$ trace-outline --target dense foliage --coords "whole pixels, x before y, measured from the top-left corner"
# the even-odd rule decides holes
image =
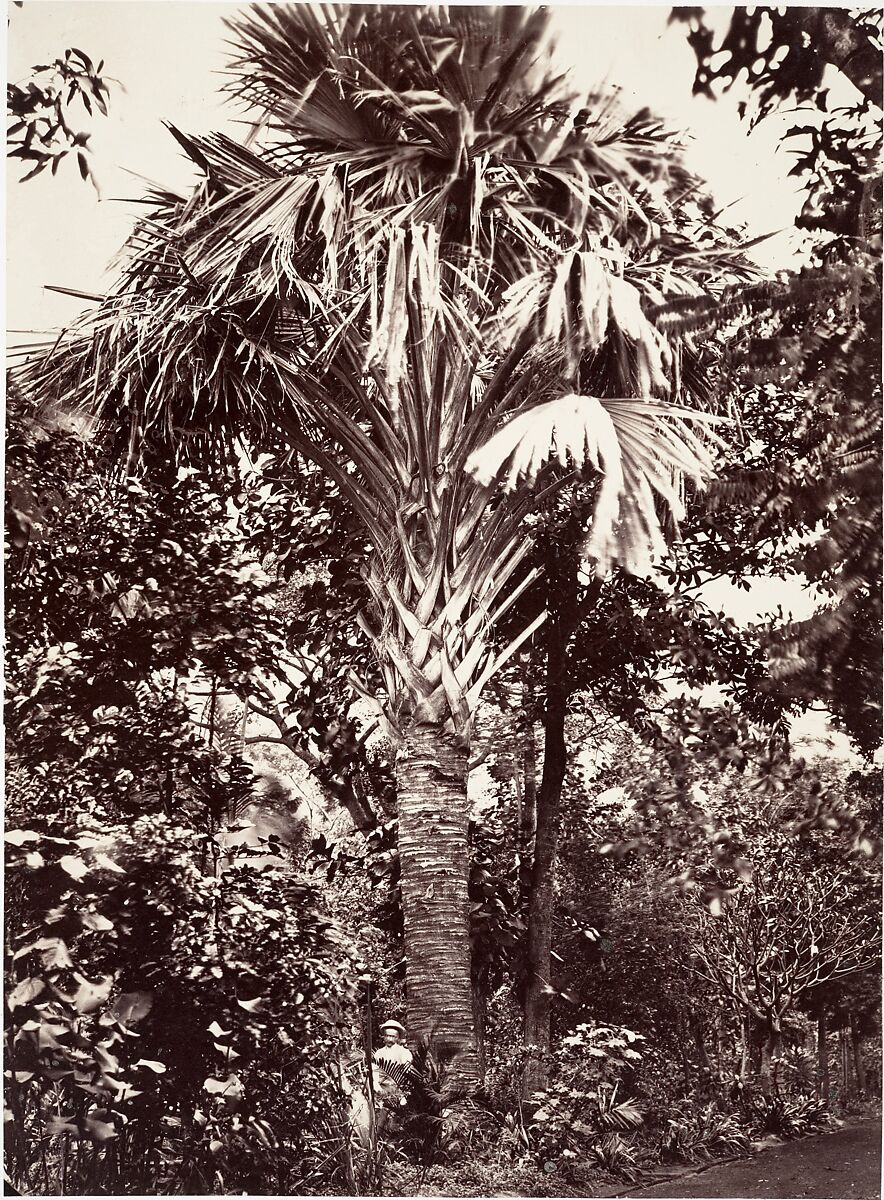
[[[746,1153],[763,1138],[802,1136],[874,1101],[880,1086],[879,774],[871,764],[880,743],[880,195],[872,112],[881,69],[871,17],[832,10],[737,10],[720,46],[699,9],[683,10],[705,93],[751,66],[747,112],[762,120],[784,99],[815,106],[817,116],[791,131],[809,196],[800,224],[816,238],[810,268],[764,279],[681,162],[681,146],[646,111],[631,118],[603,94],[578,104],[540,64],[545,17],[516,9],[259,6],[232,24],[239,51],[228,88],[262,118],[249,144],[172,131],[204,177],[190,197],[152,191],[109,296],[9,384],[6,481],[7,785],[6,1009],[7,1163],[13,1187],[29,1194],[586,1194],[655,1165]],[[9,91],[17,153],[42,168],[85,144],[66,119],[72,99],[103,108],[102,67],[73,49],[40,81]],[[820,607],[807,620],[743,623],[707,603],[707,585],[720,576],[745,589],[759,575],[812,585]],[[801,755],[791,719],[817,705],[851,738],[851,759]],[[405,1023],[412,1060],[370,1061],[381,1020]],[[824,82],[841,65],[864,99],[830,114]]]
[[[218,748],[211,711],[193,712],[195,680],[241,691],[256,666],[272,673],[283,648],[266,576],[245,557],[225,504],[193,472],[182,471],[159,487],[107,475],[78,437],[46,433],[13,403],[7,432],[10,544],[7,561],[7,944],[10,986],[7,1013],[12,1175],[20,1186],[64,1190],[167,1192],[263,1187],[272,1177],[283,1192],[311,1168],[309,1133],[338,1114],[329,1068],[351,997],[347,946],[336,932],[315,885],[297,877],[278,842],[250,849],[222,831],[255,799],[253,770],[241,756]]]

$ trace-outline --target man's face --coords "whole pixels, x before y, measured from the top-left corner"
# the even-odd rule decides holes
[[[383,1038],[384,1044],[390,1046],[399,1043],[400,1037],[399,1032],[391,1028],[383,1029]]]

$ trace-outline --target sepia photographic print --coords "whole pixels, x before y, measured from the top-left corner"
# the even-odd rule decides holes
[[[5,1195],[20,1196],[227,1196],[678,1197],[871,1200],[881,1197],[881,518],[882,12],[876,8],[248,3],[141,0],[14,0],[7,8],[7,342],[5,460]]]

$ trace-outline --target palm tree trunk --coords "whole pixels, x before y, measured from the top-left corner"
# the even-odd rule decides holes
[[[471,982],[468,883],[469,871],[467,777],[468,747],[439,724],[413,724],[404,730],[403,743],[397,755],[401,886],[405,925],[406,981],[410,1037],[430,1037],[440,1055],[458,1054],[453,1069],[463,1084],[470,1086],[480,1083]]]

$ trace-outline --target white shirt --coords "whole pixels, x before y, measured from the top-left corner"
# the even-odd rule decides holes
[[[399,1063],[410,1065],[413,1061],[413,1056],[406,1046],[399,1043],[395,1043],[390,1045],[385,1045],[375,1050],[373,1057],[382,1067],[385,1062],[394,1063]]]

